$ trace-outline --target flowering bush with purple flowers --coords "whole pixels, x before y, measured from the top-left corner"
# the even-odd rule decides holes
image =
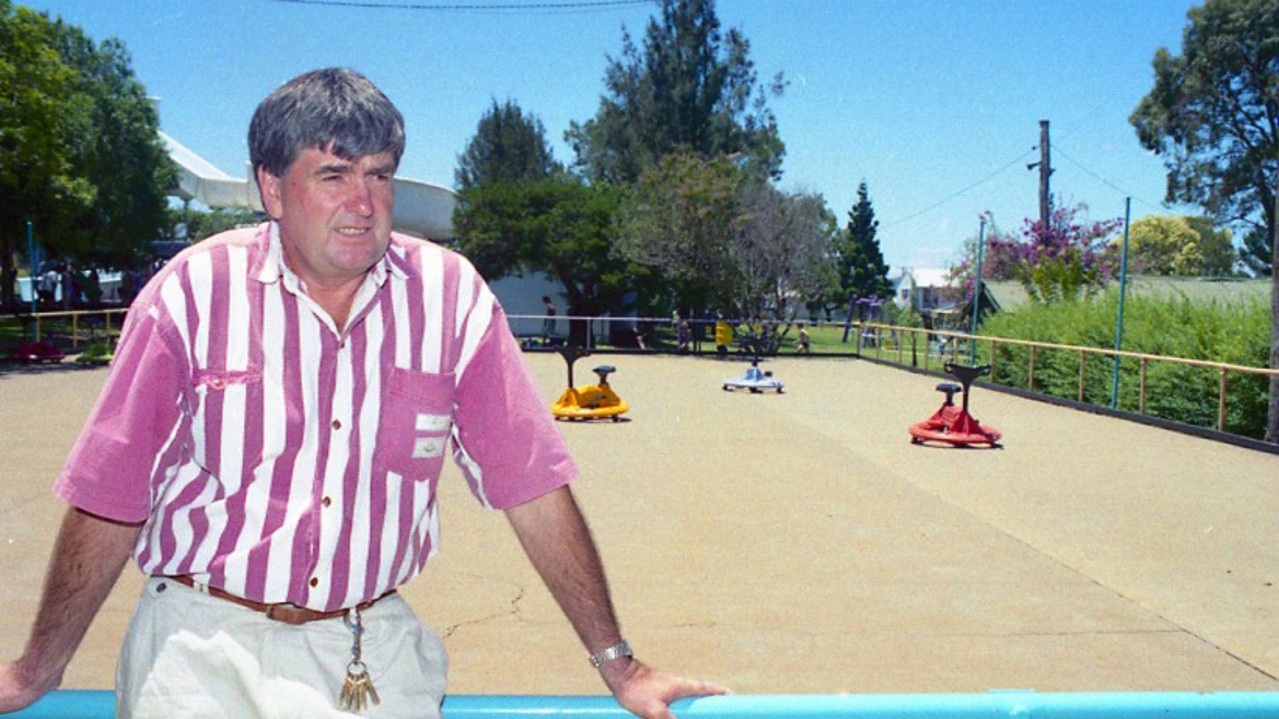
[[[1104,287],[1118,273],[1119,253],[1108,240],[1122,227],[1122,219],[1088,222],[1079,219],[1087,207],[1078,206],[1053,210],[1046,228],[1040,220],[1026,219],[1021,238],[1000,232],[993,226],[982,257],[982,280],[1018,280],[1033,300],[1046,303],[1075,299],[1092,294]],[[961,294],[960,303],[971,300],[976,276],[976,250],[974,242],[965,260],[951,269],[951,275]]]

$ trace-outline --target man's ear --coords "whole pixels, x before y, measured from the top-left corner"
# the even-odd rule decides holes
[[[278,220],[282,213],[281,186],[283,181],[264,167],[258,167],[255,172],[260,195],[265,212],[270,218]]]

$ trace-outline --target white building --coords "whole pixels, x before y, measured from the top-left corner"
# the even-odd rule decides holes
[[[893,301],[900,308],[912,308],[921,313],[941,309],[948,309],[954,302],[943,297],[943,290],[950,286],[949,271],[944,269],[924,268],[901,268],[900,275],[890,279],[893,289]]]

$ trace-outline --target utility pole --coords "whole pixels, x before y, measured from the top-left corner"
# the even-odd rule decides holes
[[[1049,179],[1052,172],[1050,157],[1049,120],[1040,120],[1040,160],[1038,164],[1039,170],[1039,206],[1041,227],[1044,232],[1050,228],[1051,205],[1049,183]]]

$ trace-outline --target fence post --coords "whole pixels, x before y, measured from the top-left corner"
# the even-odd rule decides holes
[[[1140,367],[1139,398],[1139,413],[1145,414],[1146,408],[1146,400],[1147,368],[1148,362],[1147,358],[1143,356],[1141,360]]]
[[[1079,377],[1078,401],[1083,404],[1085,397],[1085,376],[1086,354],[1084,350],[1080,349],[1079,356],[1080,354]]]
[[[1227,382],[1227,368],[1221,366],[1220,370],[1219,387],[1218,429],[1220,431],[1225,432],[1226,406]]]

